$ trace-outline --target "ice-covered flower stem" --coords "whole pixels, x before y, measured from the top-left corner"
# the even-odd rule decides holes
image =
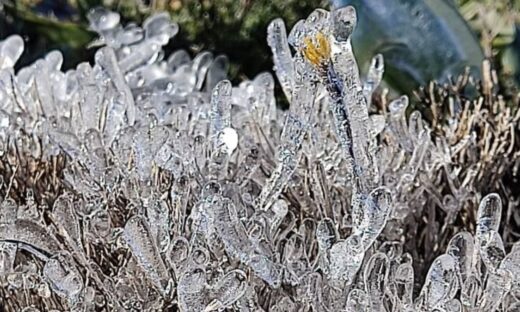
[[[287,81],[288,63],[294,67],[301,66],[302,61],[306,63],[308,72],[306,79],[315,79],[323,85],[328,95],[328,109],[332,118],[337,140],[341,145],[351,173],[353,190],[351,201],[354,227],[352,236],[333,245],[321,256],[329,258],[326,262],[331,268],[322,268],[339,287],[343,287],[345,282],[350,286],[362,262],[364,253],[371,245],[382,230],[391,211],[391,195],[389,190],[383,187],[377,188],[379,180],[375,151],[375,137],[372,133],[368,111],[369,106],[359,75],[359,71],[352,50],[349,39],[356,23],[355,11],[351,6],[329,12],[322,10],[316,10],[304,21],[300,21],[293,29],[288,40],[284,37],[283,24],[279,21],[274,21],[268,32],[275,61],[275,70],[281,82]],[[296,107],[302,104],[298,100],[298,93],[306,90],[294,88],[291,98],[291,111],[307,111]],[[297,51],[290,63],[287,42],[291,43]],[[353,259],[351,263],[344,262],[347,257]],[[382,63],[381,57],[377,56],[380,68]],[[371,84],[378,83],[372,79]],[[369,87],[376,88],[377,84]]]

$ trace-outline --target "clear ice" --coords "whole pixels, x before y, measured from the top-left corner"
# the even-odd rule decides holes
[[[267,42],[273,53],[274,73],[291,107],[285,112],[277,108],[274,95],[275,79],[268,72],[235,86],[227,79],[228,57],[203,51],[192,59],[187,51],[176,51],[167,57],[162,49],[179,30],[166,13],[151,15],[142,25],[122,25],[119,14],[100,8],[89,12],[90,28],[100,35],[91,47],[98,47],[94,64],[83,63],[63,73],[61,52],[53,51],[25,68],[13,69],[24,48],[22,37],[14,35],[0,42],[0,154],[8,161],[16,156],[55,166],[64,165],[54,180],[59,180],[60,196],[44,194],[3,198],[0,208],[0,282],[8,311],[126,311],[375,311],[520,311],[520,244],[510,249],[501,236],[502,201],[497,194],[477,194],[469,190],[478,177],[470,174],[459,176],[451,158],[473,142],[475,133],[467,133],[459,143],[433,139],[432,127],[417,110],[408,115],[409,99],[404,95],[378,108],[372,100],[385,72],[383,56],[375,55],[365,78],[360,72],[349,39],[356,26],[356,12],[351,6],[329,12],[319,8],[306,19],[298,22],[288,34],[283,20],[276,19],[267,28]],[[418,230],[407,226],[408,219],[427,211],[447,214],[445,225],[429,218],[426,223],[433,233],[453,223],[465,202],[479,205],[475,223],[451,237],[446,250],[437,250],[429,237],[413,237]],[[427,272],[416,271],[416,255],[404,239],[423,239],[434,252]],[[15,180],[0,183],[6,195]],[[438,177],[449,180],[446,187],[439,187]]]

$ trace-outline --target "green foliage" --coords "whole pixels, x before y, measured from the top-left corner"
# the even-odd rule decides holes
[[[42,4],[54,2],[49,0],[37,1],[20,0],[8,2],[5,7],[5,19],[11,20],[9,33],[17,32],[29,39],[28,43],[32,54],[23,56],[22,65],[29,63],[50,49],[60,49],[65,55],[65,60],[73,60],[63,66],[70,67],[93,56],[83,48],[94,38],[88,30],[86,15],[90,8],[102,5],[119,12],[124,20],[140,22],[147,16],[158,10],[166,10],[180,26],[180,31],[168,48],[173,49],[183,48],[195,53],[205,49],[217,54],[226,54],[231,61],[231,78],[238,81],[245,76],[251,78],[258,73],[272,68],[269,49],[265,41],[267,26],[273,18],[282,17],[290,28],[301,16],[306,16],[317,7],[328,7],[328,1],[324,0],[303,1],[291,0],[189,0],[151,1],[146,5],[138,0],[117,0],[113,1],[91,0],[61,0],[69,9],[69,15],[59,18],[41,12]]]
[[[175,40],[174,45],[187,47],[191,43],[198,44],[190,48],[197,50],[207,50],[226,54],[232,62],[232,76],[236,77],[243,74],[249,77],[272,67],[269,50],[265,40],[267,28],[270,21],[277,17],[282,17],[290,27],[302,16],[307,16],[315,7],[326,6],[326,1],[267,0],[247,1],[219,0],[192,1],[182,1],[179,7],[170,8],[173,19],[178,22],[181,28],[179,36]]]
[[[0,9],[0,37],[4,37],[12,33],[20,33],[26,40],[26,49],[19,66],[27,65],[52,49],[59,49],[64,55],[64,68],[71,68],[81,61],[92,60],[93,52],[86,48],[95,36],[88,29],[87,13],[91,8],[102,5],[119,12],[125,22],[133,21],[139,23],[155,11],[168,11],[172,17],[180,26],[180,32],[172,41],[166,50],[186,49],[194,54],[202,50],[208,50],[216,54],[226,54],[231,61],[230,77],[235,83],[246,77],[252,78],[260,72],[272,69],[271,53],[265,41],[267,27],[272,19],[279,17],[284,19],[289,30],[299,18],[307,15],[318,7],[328,8],[330,1],[321,0],[150,0],[5,0],[4,10]],[[485,52],[488,57],[498,56],[500,68],[507,74],[514,76],[519,73],[520,53],[513,44],[516,33],[514,25],[520,21],[520,0],[457,0],[461,12],[464,16],[479,33],[483,46],[488,48]],[[357,52],[359,57],[369,59],[373,54],[370,47]],[[396,83],[404,90],[410,79],[398,78]],[[392,75],[392,59],[388,58],[387,78]],[[455,0],[444,0],[451,4],[455,4]],[[369,26],[369,33],[373,32],[373,27]]]

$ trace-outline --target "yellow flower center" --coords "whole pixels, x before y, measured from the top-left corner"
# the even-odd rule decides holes
[[[304,46],[302,50],[303,55],[309,62],[315,66],[320,67],[327,65],[329,61],[330,55],[330,45],[328,40],[324,34],[319,31],[314,38],[309,36],[304,38]]]

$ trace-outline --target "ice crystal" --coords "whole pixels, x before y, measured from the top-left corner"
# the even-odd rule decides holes
[[[26,68],[12,69],[23,50],[23,40],[15,35],[0,42],[0,137],[3,201],[0,206],[0,303],[5,311],[61,310],[90,311],[156,310],[217,311],[518,311],[520,286],[514,277],[520,273],[520,248],[506,246],[500,233],[503,204],[498,194],[482,194],[477,187],[483,168],[457,168],[455,159],[472,163],[475,158],[507,151],[506,145],[479,144],[478,137],[488,115],[478,113],[482,102],[471,108],[450,106],[453,116],[446,125],[439,123],[435,110],[430,124],[417,110],[408,115],[409,99],[405,96],[383,104],[372,101],[385,69],[382,55],[375,55],[365,80],[361,78],[349,39],[356,26],[356,12],[351,6],[329,12],[319,8],[287,34],[283,20],[274,20],[268,28],[267,41],[272,50],[275,73],[291,108],[287,111],[277,109],[274,96],[274,78],[266,72],[235,87],[226,79],[227,58],[203,51],[192,59],[184,50],[165,56],[162,48],[179,31],[165,13],[150,16],[142,25],[121,25],[119,14],[98,8],[89,13],[90,28],[99,33],[94,65],[85,62],[66,72],[61,72],[62,55],[55,50]],[[449,240],[448,233],[458,216],[478,208],[475,220]],[[507,126],[485,132],[514,140]],[[504,122],[513,128],[511,112],[503,106]],[[440,245],[438,236],[450,243]],[[446,216],[440,224],[436,215]],[[419,230],[424,219],[426,231]]]

